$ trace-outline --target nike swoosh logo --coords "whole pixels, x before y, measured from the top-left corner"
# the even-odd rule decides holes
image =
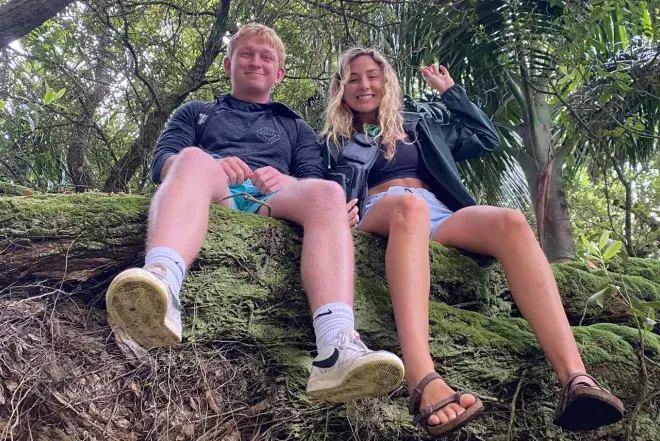
[[[337,348],[335,348],[333,354],[328,358],[324,360],[314,361],[312,363],[313,366],[321,368],[329,368],[335,365],[339,357],[339,352]]]
[[[319,317],[329,315],[333,313],[331,312],[333,311],[329,310],[328,311],[323,313],[319,313],[313,320],[314,320]]]

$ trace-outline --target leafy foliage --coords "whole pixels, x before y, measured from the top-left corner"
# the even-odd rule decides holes
[[[225,38],[242,23],[257,21],[275,27],[287,46],[287,78],[274,90],[273,98],[287,102],[317,129],[321,128],[329,76],[335,69],[339,52],[356,44],[378,47],[395,63],[404,91],[417,99],[435,99],[417,71],[423,63],[441,62],[449,67],[453,77],[467,88],[469,96],[494,119],[502,138],[502,150],[497,154],[460,164],[465,183],[481,203],[507,205],[539,213],[539,183],[548,167],[553,167],[552,178],[558,191],[550,195],[550,204],[567,192],[574,230],[590,236],[590,224],[609,224],[609,229],[623,240],[629,254],[652,255],[657,249],[649,223],[630,211],[641,213],[658,204],[653,171],[657,169],[659,106],[658,10],[645,2],[631,3],[618,0],[583,2],[553,0],[540,2],[525,0],[376,2],[245,0],[231,2]],[[138,139],[163,129],[149,124],[150,117],[179,99],[206,99],[230,89],[221,64],[224,47],[206,72],[197,74],[194,67],[207,41],[219,0],[153,2],[145,0],[119,2],[103,1],[75,3],[9,48],[0,49],[0,179],[46,190],[101,188]],[[124,190],[145,191],[148,186],[149,145]],[[626,188],[634,188],[632,203],[620,210],[613,201],[626,201]],[[616,164],[622,173],[595,179]],[[584,222],[584,213],[594,211],[594,218]],[[580,201],[591,200],[589,208]]]

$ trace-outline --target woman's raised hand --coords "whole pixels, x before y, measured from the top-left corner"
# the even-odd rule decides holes
[[[436,90],[442,94],[448,89],[455,84],[448,71],[444,66],[431,65],[429,66],[424,66],[419,70],[427,82]]]

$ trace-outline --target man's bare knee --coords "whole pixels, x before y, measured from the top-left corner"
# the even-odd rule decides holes
[[[177,154],[172,170],[167,177],[188,178],[199,177],[207,179],[211,179],[214,181],[220,178],[221,182],[226,181],[227,177],[225,172],[216,160],[210,155],[203,150],[197,147],[186,147]]]
[[[331,181],[316,179],[310,179],[304,181],[306,185],[302,198],[307,206],[316,210],[333,211],[338,210],[345,210],[345,195],[343,190],[339,184]],[[300,207],[304,209],[306,207]]]

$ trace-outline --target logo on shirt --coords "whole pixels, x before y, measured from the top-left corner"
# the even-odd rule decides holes
[[[261,141],[267,144],[272,144],[276,142],[281,138],[281,134],[277,131],[271,128],[262,128],[257,131],[257,135]]]

